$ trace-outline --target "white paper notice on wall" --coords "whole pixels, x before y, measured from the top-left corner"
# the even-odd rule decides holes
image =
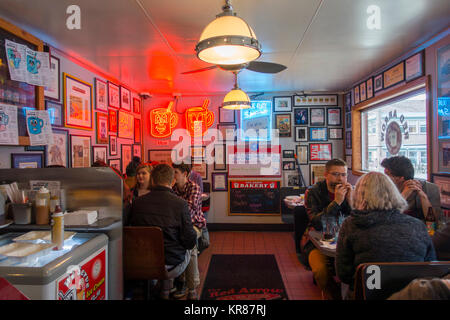
[[[30,145],[47,145],[53,142],[53,135],[49,115],[46,110],[26,110],[26,115],[27,131],[30,138]]]
[[[0,144],[7,145],[19,145],[18,132],[18,123],[17,106],[0,103]]]

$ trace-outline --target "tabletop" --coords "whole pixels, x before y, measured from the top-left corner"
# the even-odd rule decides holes
[[[336,243],[323,242],[321,239],[322,237],[322,233],[318,231],[310,231],[308,234],[312,242],[316,248],[320,250],[320,252],[327,256],[331,257],[335,257],[336,255]]]

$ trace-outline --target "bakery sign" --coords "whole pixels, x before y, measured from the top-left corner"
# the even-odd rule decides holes
[[[409,137],[408,124],[403,114],[398,117],[397,114],[397,110],[392,110],[386,115],[382,121],[381,128],[381,134],[380,141],[385,141],[386,146],[388,151],[391,155],[395,155],[399,152],[402,145],[403,139],[408,141]],[[403,138],[402,135],[401,128],[403,128]]]

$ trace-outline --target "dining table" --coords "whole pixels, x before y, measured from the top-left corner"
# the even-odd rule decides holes
[[[314,231],[309,231],[309,233],[308,234],[312,242],[317,249],[326,256],[335,258],[336,256],[336,243],[334,240],[330,242],[331,241],[326,241],[322,240],[322,232],[316,231],[312,230]]]

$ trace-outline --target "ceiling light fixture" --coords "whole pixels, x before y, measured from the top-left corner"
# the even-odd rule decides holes
[[[238,87],[237,80],[237,72],[234,72],[235,76],[235,85],[233,89],[226,95],[223,101],[222,106],[224,109],[239,110],[243,109],[247,109],[251,107],[251,102],[247,94]]]
[[[198,58],[209,63],[221,65],[231,65],[247,63],[260,57],[261,53],[261,46],[257,39],[255,34],[251,27],[242,19],[236,16],[231,5],[230,0],[226,0],[225,4],[222,8],[223,12],[217,15],[215,20],[208,24],[202,33],[200,39],[195,48]]]

